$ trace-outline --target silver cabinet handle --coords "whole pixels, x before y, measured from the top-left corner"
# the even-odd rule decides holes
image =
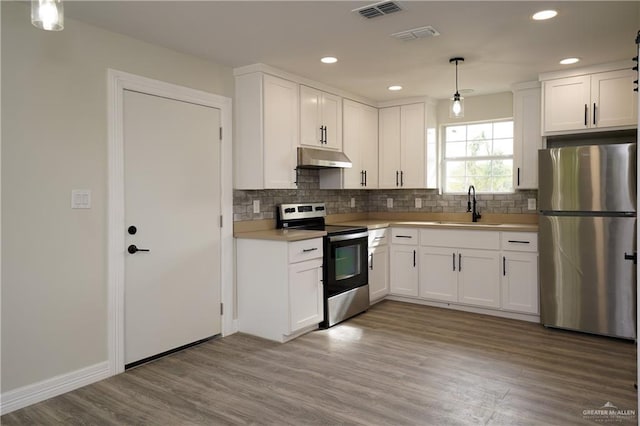
[[[370,270],[373,270],[373,254],[374,253],[370,254]]]
[[[380,240],[386,238],[383,236],[378,236],[380,237],[375,237],[374,240]]]
[[[313,248],[307,249],[303,249],[302,251],[304,252],[302,253],[311,252],[319,249],[316,247]]]

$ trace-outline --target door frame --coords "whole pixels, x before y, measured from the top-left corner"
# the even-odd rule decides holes
[[[108,218],[107,237],[107,296],[108,300],[107,313],[107,345],[109,370],[110,376],[124,372],[124,307],[125,265],[124,138],[124,89],[220,109],[222,133],[220,156],[221,177],[220,182],[220,201],[222,220],[220,245],[220,281],[221,301],[225,307],[221,320],[222,335],[226,336],[237,331],[237,321],[234,321],[233,232],[232,156],[232,100],[226,97],[128,73],[108,68],[107,75],[108,103],[108,193],[107,214]]]

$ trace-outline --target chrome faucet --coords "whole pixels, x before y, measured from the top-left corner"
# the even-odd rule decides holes
[[[477,210],[476,191],[474,186],[470,184],[468,191],[468,201],[467,212],[472,212],[472,222],[477,222],[481,217],[481,216]],[[471,195],[473,189],[473,200],[471,199]]]

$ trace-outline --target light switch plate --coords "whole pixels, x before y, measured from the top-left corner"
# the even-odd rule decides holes
[[[536,210],[536,199],[534,198],[529,198],[528,201],[528,210]]]
[[[393,208],[393,198],[387,198],[387,208]]]
[[[256,214],[260,213],[260,200],[253,200],[253,213]]]
[[[71,191],[71,209],[91,209],[91,190],[84,190],[76,189]]]
[[[420,198],[415,198],[415,208],[419,209],[422,208],[422,199]]]
[[[356,207],[356,203],[355,198],[352,197],[350,201],[350,206],[351,208],[355,208]]]

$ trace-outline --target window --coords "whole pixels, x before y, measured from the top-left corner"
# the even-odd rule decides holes
[[[444,126],[443,156],[443,185],[445,193],[466,193],[470,184],[474,185],[477,192],[494,193],[502,193],[513,192],[513,120]]]

